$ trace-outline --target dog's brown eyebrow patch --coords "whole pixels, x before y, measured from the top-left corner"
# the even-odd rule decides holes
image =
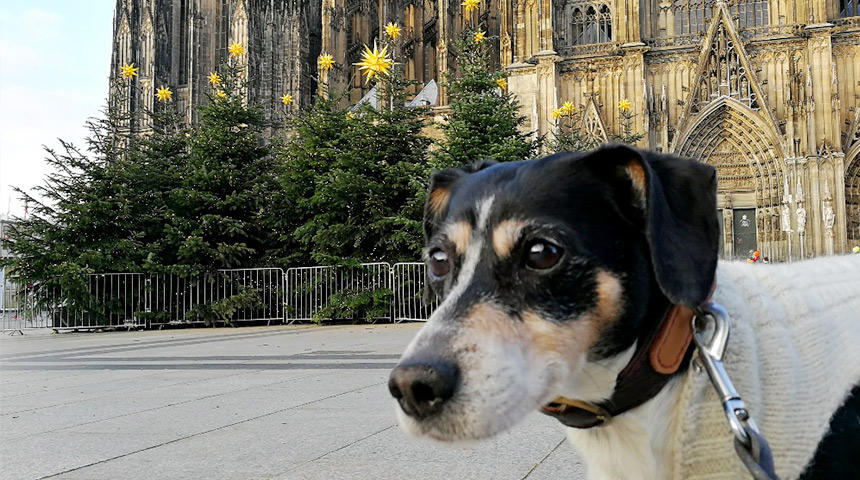
[[[619,278],[615,275],[605,270],[599,270],[596,275],[597,287],[597,304],[595,312],[596,316],[602,320],[615,320],[621,313],[623,288]]]
[[[471,236],[472,226],[466,221],[459,221],[448,225],[445,229],[445,233],[448,238],[453,244],[457,253],[461,255],[464,254],[469,243]]]
[[[439,214],[447,205],[450,199],[450,191],[445,188],[437,187],[431,191],[428,203],[429,210],[434,216]]]
[[[646,205],[646,177],[643,166],[636,160],[632,160],[624,167],[633,184],[634,190],[638,199],[641,203],[643,207]]]
[[[498,224],[493,231],[492,240],[494,250],[499,258],[505,258],[510,254],[518,239],[523,227],[525,226],[525,222],[518,220],[505,220]]]

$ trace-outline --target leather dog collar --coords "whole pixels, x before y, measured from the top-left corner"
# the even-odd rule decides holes
[[[692,325],[693,309],[680,305],[672,305],[668,310],[660,327],[648,342],[644,342],[638,346],[632,358],[621,372],[617,376],[615,389],[609,399],[596,403],[559,397],[540,409],[542,413],[553,416],[566,426],[577,428],[590,428],[604,424],[614,416],[621,414],[644,403],[655,396],[678,370],[689,352],[692,338]]]

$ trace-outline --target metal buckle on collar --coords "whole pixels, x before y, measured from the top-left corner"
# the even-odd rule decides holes
[[[750,416],[740,396],[734,387],[723,365],[722,359],[729,339],[731,327],[728,314],[718,303],[709,302],[697,310],[692,320],[693,332],[693,339],[697,348],[698,357],[709,377],[711,382],[719,395],[729,424],[735,438],[745,446],[749,447],[751,441],[746,429],[758,432],[756,425]],[[713,332],[707,342],[704,337],[710,329]]]

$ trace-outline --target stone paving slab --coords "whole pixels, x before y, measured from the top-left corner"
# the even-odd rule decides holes
[[[535,413],[515,429],[494,439],[469,445],[447,445],[409,438],[395,425],[394,406],[385,387],[389,371],[420,325],[254,327],[127,332],[49,334],[45,331],[28,331],[25,336],[0,337],[0,479],[62,478],[67,479],[326,479],[474,479],[505,480],[581,479],[585,468],[564,440],[562,429],[551,419]]]

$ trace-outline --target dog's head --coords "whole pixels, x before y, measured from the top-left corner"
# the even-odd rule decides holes
[[[390,378],[389,387],[398,404],[400,424],[411,433],[443,440],[478,439],[500,432],[559,395],[600,402],[612,391],[617,370],[587,367],[606,365],[630,352],[634,344],[650,332],[669,302],[695,306],[707,298],[716,266],[719,230],[716,215],[716,183],[714,170],[704,164],[613,145],[588,153],[564,153],[530,161],[445,170],[434,175],[425,211],[426,259],[430,287],[444,300],[409,346]]]

